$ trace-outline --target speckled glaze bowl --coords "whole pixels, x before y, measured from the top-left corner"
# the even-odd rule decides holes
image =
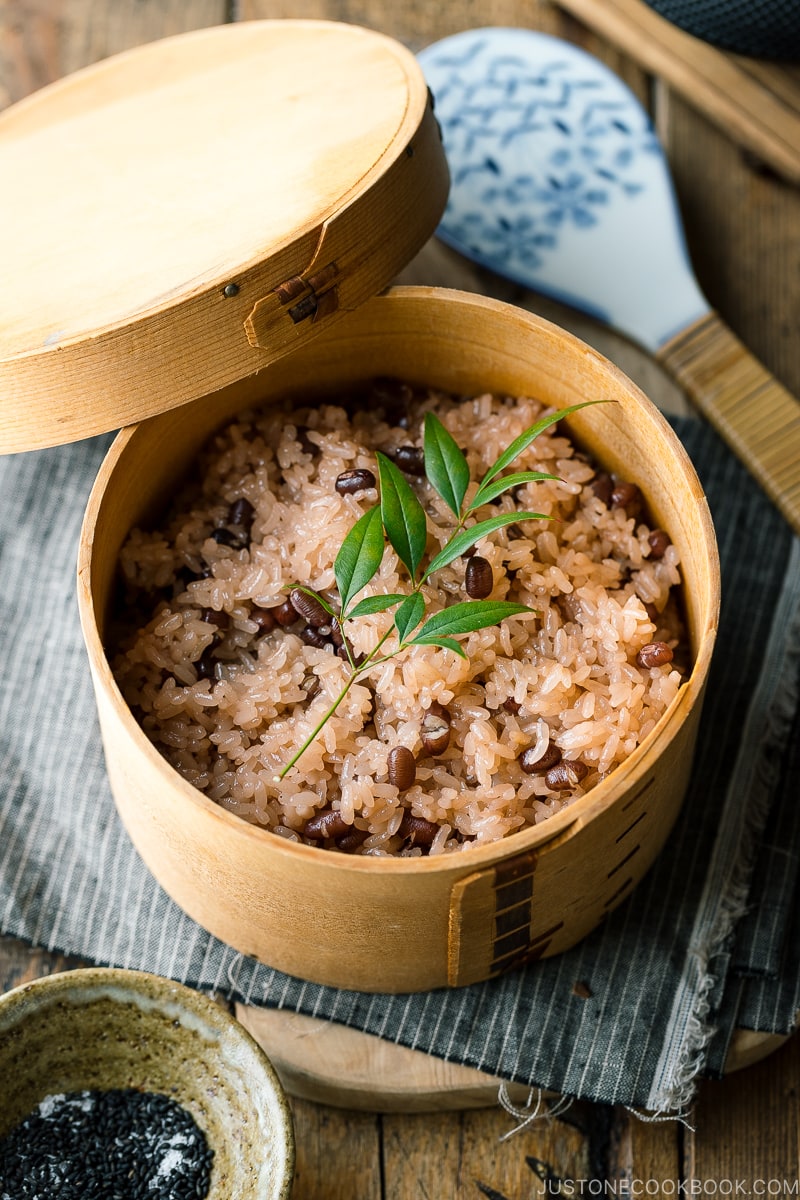
[[[236,1020],[209,998],[173,981],[147,973],[108,968],[85,968],[45,977],[0,996],[0,1137],[9,1132],[48,1095],[85,1090],[131,1087],[166,1094],[183,1106],[204,1132],[214,1157],[208,1200],[285,1200],[291,1190],[294,1167],[294,1137],[288,1105],[276,1072],[258,1045]]]

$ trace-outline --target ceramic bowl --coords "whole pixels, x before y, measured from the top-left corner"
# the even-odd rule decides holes
[[[86,968],[48,976],[20,986],[0,998],[0,1137],[15,1127],[47,1096],[77,1091],[134,1088],[168,1095],[188,1111],[204,1133],[214,1156],[208,1200],[284,1200],[290,1194],[294,1167],[294,1136],[289,1108],[277,1074],[260,1047],[235,1019],[209,998],[173,981],[147,973],[109,968]]]

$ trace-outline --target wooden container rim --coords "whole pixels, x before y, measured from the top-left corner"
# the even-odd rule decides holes
[[[403,858],[356,856],[288,841],[221,808],[183,778],[149,741],[121,694],[107,658],[96,617],[91,587],[93,536],[108,483],[137,427],[132,426],[119,432],[102,463],[89,497],[81,530],[78,560],[78,601],[82,627],[93,675],[110,699],[122,723],[140,751],[169,776],[169,783],[188,801],[225,828],[274,852],[315,863],[318,868],[406,876],[421,874],[461,874],[489,866],[502,859],[566,840],[615,801],[620,788],[630,789],[649,773],[660,742],[669,743],[682,711],[688,712],[702,696],[710,664],[718,622],[720,565],[715,533],[705,496],[687,452],[666,419],[641,390],[618,367],[574,335],[542,317],[493,298],[448,288],[406,286],[391,288],[370,302],[377,305],[395,298],[442,299],[517,316],[534,332],[558,337],[578,353],[590,353],[612,377],[616,384],[644,406],[651,419],[659,425],[684,473],[695,482],[706,556],[709,566],[708,625],[698,632],[691,673],[652,731],[629,756],[584,796],[540,823],[490,843],[435,857]]]
[[[380,45],[402,65],[408,89],[408,98],[394,138],[366,173],[353,179],[351,186],[341,199],[341,207],[346,208],[368,179],[378,176],[388,161],[398,155],[404,139],[410,136],[417,126],[424,96],[428,94],[423,74],[415,57],[406,46],[385,34],[348,22],[309,18],[269,18],[202,27],[132,47],[79,69],[34,91],[0,113],[0,137],[10,124],[13,138],[15,119],[21,118],[24,125],[29,112],[85,80],[112,76],[119,66],[134,62],[151,52],[168,48],[170,44],[188,45],[210,39],[241,39],[251,29],[263,30],[292,28],[323,31],[340,30],[355,38],[361,37]],[[216,288],[246,273],[264,260],[263,249],[246,260],[232,264],[219,262],[210,267],[207,278],[186,284],[187,297]],[[130,322],[130,314],[120,318],[45,344],[44,349],[50,357],[55,357],[68,347],[127,326]],[[187,298],[183,294],[154,297],[150,309],[141,310],[145,319],[154,310],[175,308]],[[43,347],[36,345],[0,358],[0,363],[21,361],[41,356]],[[316,226],[298,226],[294,236],[302,236]],[[270,248],[272,252],[281,248],[279,244]]]
[[[158,39],[111,56],[41,88],[0,114],[0,167],[18,180],[7,205],[21,227],[9,242],[7,270],[16,283],[0,326],[0,454],[34,450],[120,428],[208,395],[296,349],[391,282],[432,234],[446,204],[449,175],[425,77],[414,54],[396,39],[354,23],[308,18],[282,18],[214,25]],[[90,188],[69,152],[74,142],[92,163],[118,145],[121,158],[103,172],[104,190]],[[165,137],[179,126],[183,158],[176,170],[172,145],[152,144],[163,125]],[[48,152],[56,157],[49,188],[35,186]],[[163,96],[150,79],[157,68],[165,79]],[[267,71],[261,59],[267,53],[280,67]]]

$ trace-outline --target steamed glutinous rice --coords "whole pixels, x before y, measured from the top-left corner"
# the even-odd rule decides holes
[[[524,484],[478,512],[478,520],[504,510],[534,511],[559,518],[510,525],[477,543],[477,554],[492,566],[492,598],[519,601],[536,610],[460,638],[468,660],[440,647],[411,647],[358,682],[283,782],[275,778],[334,701],[349,673],[328,629],[309,631],[287,605],[287,589],[302,583],[338,605],[333,563],[345,535],[378,497],[375,488],[339,492],[335,481],[345,471],[377,471],[374,451],[422,445],[423,412],[433,409],[468,456],[473,481],[479,480],[505,447],[545,411],[535,399],[482,396],[458,402],[440,393],[394,392],[377,386],[365,405],[279,406],[243,415],[214,436],[161,529],[131,532],[120,557],[128,596],[114,669],[125,698],[153,744],[188,781],[224,808],[285,838],[359,854],[436,854],[495,840],[546,818],[593,787],[644,739],[674,699],[681,682],[679,647],[680,621],[672,589],[679,585],[678,554],[666,535],[645,525],[637,488],[597,471],[557,424],[543,433],[509,470],[548,470],[561,480]],[[453,516],[425,479],[407,474],[428,515],[428,549],[431,556],[452,536]],[[424,588],[428,614],[465,599],[465,557],[440,570]],[[345,630],[355,656],[369,651],[392,622],[392,611],[349,621]],[[365,595],[408,591],[407,573],[390,547]],[[430,711],[450,725],[445,749],[431,754],[422,743],[422,720]],[[390,753],[406,747],[417,761],[414,783],[390,782]]]

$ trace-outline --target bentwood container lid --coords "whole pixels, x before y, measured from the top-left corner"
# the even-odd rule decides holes
[[[0,114],[0,452],[32,449],[75,440],[126,425],[213,392],[260,369],[308,340],[386,285],[432,233],[446,204],[448,173],[424,78],[412,54],[394,40],[358,27],[330,22],[285,20],[236,23],[170,38],[118,55],[49,86]]]

